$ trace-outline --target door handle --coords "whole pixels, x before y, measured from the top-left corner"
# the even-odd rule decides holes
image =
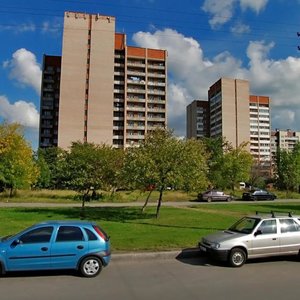
[[[273,238],[272,240],[277,240],[277,238]]]
[[[41,250],[44,251],[48,251],[48,248],[46,247],[42,247]]]
[[[78,244],[77,249],[83,249],[85,247],[83,245],[79,245]]]

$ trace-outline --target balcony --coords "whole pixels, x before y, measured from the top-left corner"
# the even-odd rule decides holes
[[[127,111],[136,111],[145,112],[146,108],[145,110],[145,107],[141,106],[128,106],[126,107]]]
[[[148,77],[157,78],[164,78],[167,76],[165,74],[159,73],[152,73],[148,72]]]
[[[146,100],[144,98],[134,97],[128,97],[127,100],[127,102],[138,103],[145,103]]]
[[[161,70],[165,70],[165,66],[162,64],[148,64],[148,69],[151,70],[149,69]]]
[[[148,94],[160,95],[164,95],[167,93],[163,90],[155,89],[148,89]]]
[[[145,71],[143,70],[127,70],[127,74],[130,75],[146,76],[145,75]],[[123,74],[124,76],[124,73]]]
[[[149,81],[148,84],[148,86],[158,86],[165,87],[166,86],[165,82],[161,82]]]

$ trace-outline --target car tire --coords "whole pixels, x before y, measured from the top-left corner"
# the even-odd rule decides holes
[[[246,261],[246,254],[244,250],[240,248],[236,248],[232,249],[229,255],[229,259],[228,259],[230,266],[235,267],[241,267]]]
[[[229,202],[233,199],[230,197],[229,197],[225,200],[228,202]]]
[[[211,196],[210,198],[209,196],[207,199],[207,202],[211,202],[212,200]]]
[[[100,259],[98,257],[94,256],[90,256],[85,258],[80,262],[80,264],[79,269],[80,273],[83,277],[87,277],[89,278],[97,276],[101,272],[102,268],[102,263]]]

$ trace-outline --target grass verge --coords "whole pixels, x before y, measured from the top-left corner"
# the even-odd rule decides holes
[[[264,211],[279,210],[283,212],[287,212],[291,211],[296,214],[300,214],[300,206],[296,203],[275,203],[271,203],[219,204],[212,204],[192,205],[188,207],[181,208],[163,207],[159,219],[155,219],[155,208],[148,208],[144,214],[141,213],[140,208],[134,207],[122,207],[118,208],[104,207],[86,207],[86,219],[94,221],[103,227],[111,237],[111,242],[113,251],[154,251],[180,249],[195,247],[200,237],[214,231],[224,229],[244,215],[255,213],[255,211]],[[69,207],[65,208],[0,208],[0,236],[2,236],[15,233],[39,221],[52,220],[61,220],[80,219],[80,208]]]

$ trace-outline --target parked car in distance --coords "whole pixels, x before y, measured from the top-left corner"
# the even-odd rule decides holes
[[[265,190],[259,189],[254,189],[247,192],[244,192],[242,196],[242,200],[250,200],[254,201],[259,200],[274,200],[276,199],[276,195],[272,193]]]
[[[300,216],[293,216],[289,214],[278,216],[273,213],[260,215],[258,214],[242,218],[227,230],[208,235],[202,238],[199,243],[200,252],[208,254],[217,259],[228,262],[233,267],[239,267],[243,265],[247,259],[266,257],[289,255],[299,255],[300,247]]]
[[[199,193],[198,196],[198,200],[201,201],[205,201],[209,202],[214,201],[230,201],[232,200],[232,196],[224,193],[223,191],[213,190],[209,190],[203,193]]]
[[[15,235],[0,238],[0,274],[10,271],[56,270],[61,269],[71,269],[78,270],[83,277],[96,277],[101,271],[103,266],[107,266],[111,258],[110,239],[106,233],[96,224],[92,222],[76,221],[50,221],[36,224]]]

